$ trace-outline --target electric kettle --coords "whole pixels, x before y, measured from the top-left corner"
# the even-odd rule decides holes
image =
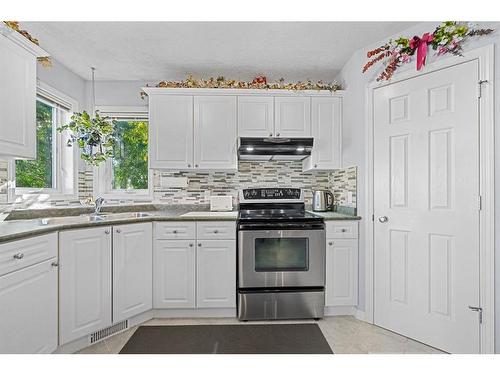
[[[329,191],[325,190],[317,190],[313,192],[313,200],[312,207],[313,211],[320,211],[318,212],[332,210],[333,208],[333,204],[334,198],[333,194]]]

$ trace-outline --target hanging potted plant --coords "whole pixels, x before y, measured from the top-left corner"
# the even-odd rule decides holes
[[[58,131],[70,130],[70,136],[66,145],[70,146],[77,145],[81,150],[81,158],[91,165],[97,166],[109,158],[113,156],[113,147],[116,143],[115,134],[115,125],[116,121],[111,120],[107,117],[101,117],[98,111],[95,111],[95,116],[92,118],[85,110],[81,113],[74,113],[71,117],[71,121],[69,124],[59,127]]]

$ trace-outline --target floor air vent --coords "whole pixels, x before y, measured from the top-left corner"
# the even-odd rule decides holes
[[[118,332],[124,330],[128,328],[128,321],[126,320],[127,321],[120,322],[114,325],[104,329],[98,331],[91,334],[90,337],[90,344],[92,344]]]

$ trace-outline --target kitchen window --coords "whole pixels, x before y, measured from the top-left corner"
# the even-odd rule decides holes
[[[98,108],[103,116],[107,116],[116,121],[115,130],[116,144],[114,148],[114,156],[95,170],[94,177],[95,194],[108,199],[136,199],[147,200],[152,199],[152,176],[148,167],[148,121],[147,112],[143,109],[121,108],[121,111],[104,107]]]
[[[70,121],[71,114],[76,108],[77,104],[75,101],[47,85],[40,82],[37,89],[36,110],[36,160],[14,160],[9,165],[9,173],[10,179],[13,183],[9,192],[9,201],[33,200],[40,201],[51,199],[76,199],[77,176],[78,172],[77,161],[78,150],[67,146],[69,134],[65,132],[61,133],[56,129]]]

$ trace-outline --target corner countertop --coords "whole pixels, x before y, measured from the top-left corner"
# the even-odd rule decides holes
[[[185,206],[174,206],[170,208],[152,211],[140,211],[149,215],[144,217],[124,217],[120,215],[124,212],[114,214],[107,212],[102,213],[107,216],[101,221],[89,221],[88,216],[61,216],[20,220],[0,221],[0,243],[6,242],[27,237],[39,235],[62,230],[75,229],[98,226],[104,226],[143,222],[162,221],[237,221],[237,211],[221,212],[214,216],[206,215],[210,211],[204,206]],[[188,216],[182,216],[188,213],[192,213]],[[201,213],[196,216],[196,212]]]
[[[148,216],[140,217],[133,217],[125,215],[123,210],[115,213],[107,212],[101,213],[106,217],[101,221],[90,221],[88,215],[82,217],[75,209],[71,209],[71,215],[61,213],[67,209],[51,209],[44,211],[33,213],[35,211],[17,214],[24,219],[0,221],[0,243],[6,242],[23,238],[50,233],[56,231],[84,228],[98,226],[104,226],[143,222],[164,221],[237,221],[238,211],[222,212],[211,214],[207,206],[185,205],[177,205],[173,206],[164,206],[158,209],[153,210],[153,206],[148,206],[148,210],[139,210]],[[327,220],[359,220],[361,217],[335,212],[318,212],[308,211]],[[41,213],[46,213],[47,217],[41,217]],[[131,211],[138,211],[137,208]]]

